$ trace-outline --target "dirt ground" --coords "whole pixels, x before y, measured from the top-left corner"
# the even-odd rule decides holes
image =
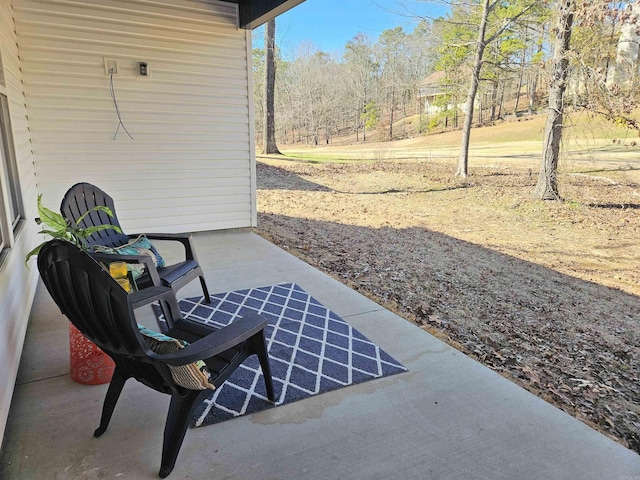
[[[584,171],[560,174],[559,181],[565,202],[540,202],[530,197],[536,179],[528,169],[517,170],[509,167],[473,168],[468,180],[454,179],[452,165],[433,161],[389,161],[321,165],[268,159],[258,163],[258,233],[442,339],[572,415],[640,453],[640,171],[622,167],[607,171]]]

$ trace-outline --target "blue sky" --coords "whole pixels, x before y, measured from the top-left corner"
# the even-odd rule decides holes
[[[414,0],[308,0],[276,18],[276,41],[283,53],[291,52],[303,42],[310,42],[320,50],[330,53],[342,53],[345,44],[359,32],[365,33],[375,42],[380,33],[386,29],[402,26],[407,31],[412,31],[418,20],[411,14],[435,16],[442,16],[446,10],[445,6],[436,2],[426,2]],[[262,46],[262,32],[255,41],[256,46]]]

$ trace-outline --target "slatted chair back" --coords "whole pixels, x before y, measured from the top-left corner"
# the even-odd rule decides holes
[[[197,260],[190,234],[146,233],[143,246],[136,239],[140,235],[128,235],[122,232],[117,216],[113,199],[98,187],[89,183],[84,182],[73,185],[65,194],[60,207],[62,216],[77,223],[82,216],[86,214],[78,226],[85,227],[108,225],[120,227],[120,232],[112,229],[103,229],[95,232],[87,238],[87,246],[90,251],[96,250],[92,255],[103,263],[118,261],[141,264],[145,264],[145,273],[136,279],[137,289],[144,289],[154,285],[163,285],[171,288],[176,296],[179,290],[195,279],[199,279],[203,292],[203,297],[206,303],[211,302],[203,271]],[[170,241],[178,242],[184,247],[185,259],[167,265],[148,240]],[[105,252],[104,248],[94,249],[90,247],[99,246],[113,249],[127,244],[131,245],[130,249],[143,248],[145,255],[131,255],[129,251],[126,258],[118,252]],[[179,314],[176,302],[173,306],[160,302],[166,320]],[[90,211],[97,206],[109,207],[113,216],[99,210]],[[155,259],[146,254],[149,249],[154,252]]]
[[[80,226],[86,227],[104,225],[112,225],[120,227],[112,197],[96,186],[88,183],[77,183],[68,190],[63,199],[61,205],[60,210],[63,216],[76,222],[80,217],[93,208],[97,206],[107,206],[111,211],[114,216],[111,217],[102,211],[93,211],[83,219]],[[88,246],[99,245],[110,247],[117,247],[126,244],[129,239],[127,235],[112,229],[107,229],[96,232],[87,239]]]

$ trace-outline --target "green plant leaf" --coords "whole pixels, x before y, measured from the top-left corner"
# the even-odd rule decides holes
[[[62,215],[52,211],[42,205],[42,195],[40,194],[37,199],[39,218],[35,218],[36,224],[48,227],[42,229],[39,233],[54,238],[63,239],[75,245],[83,251],[87,251],[87,243],[86,238],[97,232],[108,229],[112,229],[122,234],[121,229],[117,226],[108,224],[93,226],[86,228],[79,226],[87,215],[95,211],[105,212],[108,216],[113,217],[111,209],[105,206],[97,206],[92,208],[79,218],[77,223],[73,226],[71,221],[66,220]],[[38,254],[45,241],[26,255],[25,265],[31,257]]]
[[[97,206],[92,208],[79,217],[76,223],[76,225],[77,225],[81,224],[85,217],[91,213],[95,211],[101,211],[107,214],[108,216],[113,217],[113,214],[110,208],[105,206]]]
[[[119,227],[112,225],[99,225],[97,226],[90,227],[81,230],[82,234],[83,237],[86,238],[97,232],[109,229],[113,229],[119,233],[123,233]]]
[[[27,265],[30,258],[35,255],[38,255],[42,247],[46,242],[43,242],[32,250],[26,255],[25,261],[25,265],[28,269],[28,265]]]
[[[45,230],[41,230],[38,234],[43,234],[48,235],[54,238],[70,239],[70,233],[66,231],[59,231]]]
[[[67,223],[63,216],[60,214],[52,211],[41,205],[42,193],[38,197],[38,208],[39,218],[41,222],[45,224],[51,228],[58,230],[63,230],[67,228]]]

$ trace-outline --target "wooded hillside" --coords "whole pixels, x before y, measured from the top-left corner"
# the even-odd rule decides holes
[[[543,111],[547,108],[553,61],[552,39],[557,31],[556,21],[561,3],[518,0],[507,2],[454,1],[446,17],[417,19],[412,32],[400,26],[384,31],[375,40],[359,32],[346,44],[340,55],[330,55],[309,44],[300,45],[293,51],[276,51],[275,113],[276,137],[278,144],[331,144],[338,136],[354,142],[394,140],[417,134],[430,134],[461,127],[464,109],[475,72],[478,49],[482,46],[472,124],[487,124],[505,117]],[[570,12],[574,17],[570,51],[567,55],[569,68],[564,103],[606,116],[612,121],[638,127],[630,113],[637,100],[638,64],[638,17],[640,6],[635,2],[608,2],[593,0],[579,5],[569,2]],[[253,57],[256,118],[263,119],[265,68],[265,51],[255,48]],[[481,39],[477,34],[484,17],[487,31]],[[413,128],[407,129],[403,119],[413,116]],[[259,121],[255,129],[260,143],[263,125]]]

